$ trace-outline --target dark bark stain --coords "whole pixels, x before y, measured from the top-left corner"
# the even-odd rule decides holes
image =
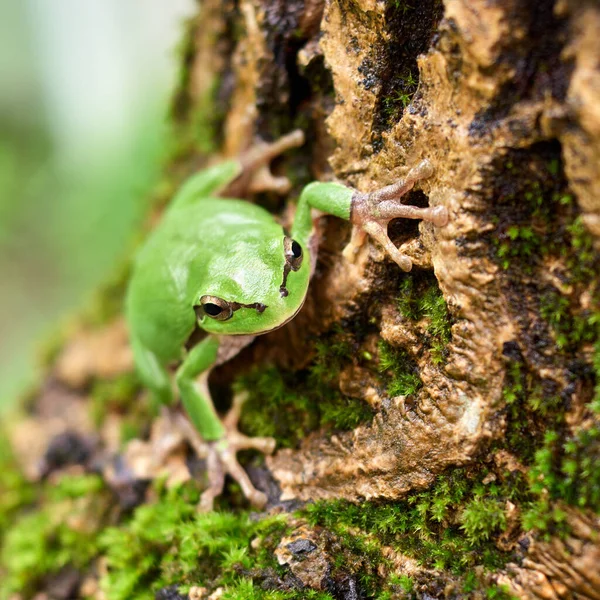
[[[507,66],[515,69],[515,74],[502,88],[490,106],[478,114],[470,125],[469,132],[471,136],[481,136],[488,135],[498,122],[506,117],[514,106],[524,100],[538,101],[548,95],[559,102],[565,99],[574,65],[572,59],[565,59],[562,55],[568,36],[568,21],[555,15],[554,10],[555,0],[529,0],[514,8],[514,13],[506,15],[509,21],[527,25],[527,35],[517,42],[513,40],[507,48],[500,56],[495,69]],[[531,40],[537,42],[532,45]]]
[[[391,37],[389,42],[377,49],[375,57],[376,69],[376,76],[380,84],[376,107],[376,115],[373,123],[374,151],[380,150],[383,145],[382,133],[392,126],[398,121],[418,90],[419,76],[417,57],[428,50],[431,45],[439,23],[443,15],[443,3],[439,0],[423,0],[417,3],[397,0],[389,3],[385,14],[386,28]]]
[[[561,427],[565,413],[571,409],[576,398],[587,401],[593,395],[594,374],[584,347],[595,340],[595,329],[587,325],[593,311],[598,311],[600,296],[597,282],[592,275],[600,271],[600,258],[577,232],[579,210],[571,193],[563,169],[560,144],[553,140],[537,143],[522,149],[512,149],[492,162],[483,187],[486,191],[487,216],[495,225],[495,229],[477,240],[462,240],[463,244],[499,264],[498,277],[511,321],[515,324],[515,340],[504,345],[504,355],[507,360],[507,386],[521,390],[517,396],[518,407],[509,403],[504,412],[513,416],[513,434],[517,437],[526,430],[526,439],[540,442],[551,416],[555,427]],[[592,298],[588,306],[582,306],[580,300],[586,293]],[[536,445],[528,443],[528,458],[532,459],[531,450]]]

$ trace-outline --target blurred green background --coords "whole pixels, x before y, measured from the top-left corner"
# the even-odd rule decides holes
[[[183,21],[195,9],[193,0],[4,0],[0,5],[0,409],[5,409],[35,375],[35,348],[66,314],[88,303],[92,289],[108,277],[126,251],[132,232],[144,213],[148,192],[158,176],[166,132],[165,115],[177,68],[175,48],[181,34]]]

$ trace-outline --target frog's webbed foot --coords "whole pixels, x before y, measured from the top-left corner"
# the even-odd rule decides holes
[[[231,184],[223,195],[240,196],[246,192],[255,193],[269,191],[284,195],[290,191],[291,183],[287,177],[273,175],[270,169],[269,164],[272,160],[288,150],[303,145],[305,140],[304,133],[300,130],[295,130],[270,143],[260,141],[241,156],[240,160],[242,167],[242,175]]]
[[[235,395],[232,407],[223,420],[223,424],[226,431],[225,436],[220,440],[208,443],[204,442],[193,426],[184,416],[180,415],[180,426],[185,437],[195,449],[207,450],[201,455],[206,456],[209,485],[202,495],[198,506],[199,510],[204,512],[212,510],[215,498],[223,492],[225,477],[228,473],[240,486],[244,495],[255,508],[263,508],[267,501],[265,494],[254,487],[243,467],[239,463],[236,455],[239,450],[253,449],[266,454],[270,454],[274,451],[276,443],[273,438],[263,437],[249,437],[240,433],[237,428],[242,406],[247,398],[246,392]]]
[[[367,233],[382,245],[391,258],[405,271],[411,271],[412,263],[408,257],[402,254],[390,240],[387,230],[389,222],[393,219],[400,218],[422,219],[430,222],[439,227],[446,225],[448,221],[447,209],[442,206],[423,208],[403,204],[402,197],[409,192],[417,181],[430,177],[433,173],[433,168],[428,160],[423,160],[417,166],[410,170],[406,178],[391,185],[369,193],[356,192],[352,198],[351,219],[353,226],[352,240],[344,250],[344,256],[349,260],[353,260]]]

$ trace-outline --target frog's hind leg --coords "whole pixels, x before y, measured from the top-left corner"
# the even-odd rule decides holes
[[[174,397],[169,373],[163,361],[135,335],[132,333],[130,336],[130,343],[133,354],[137,372],[141,380],[151,392],[153,407],[157,413],[160,406],[167,406],[173,403]]]
[[[240,157],[239,161],[242,171],[241,175],[236,179],[223,191],[221,195],[235,197],[245,196],[249,193],[254,193],[270,191],[283,195],[290,191],[291,184],[288,178],[283,176],[274,176],[270,170],[269,163],[275,158],[289,150],[303,145],[305,140],[304,133],[300,130],[295,130],[270,143],[261,141],[254,145]]]
[[[207,444],[202,438],[196,429],[187,418],[180,414],[178,427],[184,437],[196,451],[200,450],[200,456],[207,459],[206,467],[208,476],[208,487],[202,494],[198,507],[199,511],[206,512],[212,510],[215,498],[222,494],[226,475],[230,475],[240,486],[244,495],[254,507],[261,508],[266,504],[267,498],[265,494],[255,488],[245,470],[239,463],[236,456],[238,451],[248,449],[256,450],[268,455],[274,451],[276,442],[273,438],[263,437],[249,437],[240,433],[237,428],[242,406],[247,398],[247,393],[243,392],[235,395],[232,407],[222,422],[227,432],[222,439]]]
[[[229,474],[239,483],[244,494],[254,507],[262,508],[267,500],[266,496],[254,487],[246,473],[238,462],[236,455],[239,450],[251,448],[266,453],[274,451],[275,441],[269,438],[249,438],[238,432],[236,427],[240,412],[243,397],[236,400],[229,414],[221,422],[214,408],[208,386],[208,379],[210,370],[218,360],[220,350],[222,359],[229,356],[229,349],[233,352],[240,349],[236,346],[228,347],[228,342],[221,342],[216,338],[209,336],[191,350],[177,372],[176,379],[182,402],[191,422],[184,418],[180,419],[180,428],[192,447],[206,449],[207,466],[209,482],[208,488],[201,497],[199,509],[204,511],[212,509],[215,497],[222,493],[225,475]]]
[[[239,463],[236,456],[238,451],[248,449],[256,450],[266,454],[271,454],[275,448],[275,439],[266,437],[249,437],[240,433],[237,428],[242,406],[247,398],[247,392],[235,395],[232,407],[225,417],[222,422],[226,432],[221,439],[210,442],[204,441],[198,431],[186,417],[181,414],[177,415],[177,428],[199,456],[207,460],[208,487],[202,494],[198,508],[203,512],[212,510],[215,498],[223,492],[225,477],[228,474],[239,484],[245,497],[250,501],[253,506],[260,508],[266,504],[267,498],[265,494],[255,488],[243,467]],[[209,395],[207,388],[203,395],[208,399]]]
[[[406,178],[391,185],[369,193],[356,192],[352,199],[351,221],[355,229],[351,243],[344,251],[344,255],[348,258],[352,258],[360,244],[364,239],[364,233],[368,234],[381,244],[393,260],[405,271],[410,271],[412,267],[411,259],[402,254],[390,240],[387,230],[389,222],[393,219],[398,218],[420,219],[431,222],[438,227],[446,225],[448,220],[448,216],[446,208],[442,206],[422,208],[404,204],[401,198],[411,190],[417,181],[429,177],[434,173],[430,162],[425,160],[410,170]],[[356,229],[363,232],[359,234]]]
[[[255,489],[246,472],[237,460],[236,453],[240,450],[251,449],[267,454],[272,454],[275,448],[276,443],[274,439],[269,437],[249,437],[240,433],[237,428],[242,406],[249,396],[246,391],[235,394],[232,407],[223,420],[223,424],[227,431],[227,442],[230,450],[221,454],[221,459],[227,472],[240,486],[245,496],[250,500],[253,505],[261,507],[266,504],[267,498],[264,493]]]

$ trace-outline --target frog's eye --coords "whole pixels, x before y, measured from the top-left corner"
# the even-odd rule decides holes
[[[288,237],[284,237],[284,251],[286,260],[292,271],[298,271],[302,263],[303,254],[302,249],[299,243]]]
[[[200,304],[194,307],[199,315],[200,316],[206,315],[216,320],[224,321],[232,317],[233,313],[233,308],[230,303],[217,297],[206,295],[200,298]]]

